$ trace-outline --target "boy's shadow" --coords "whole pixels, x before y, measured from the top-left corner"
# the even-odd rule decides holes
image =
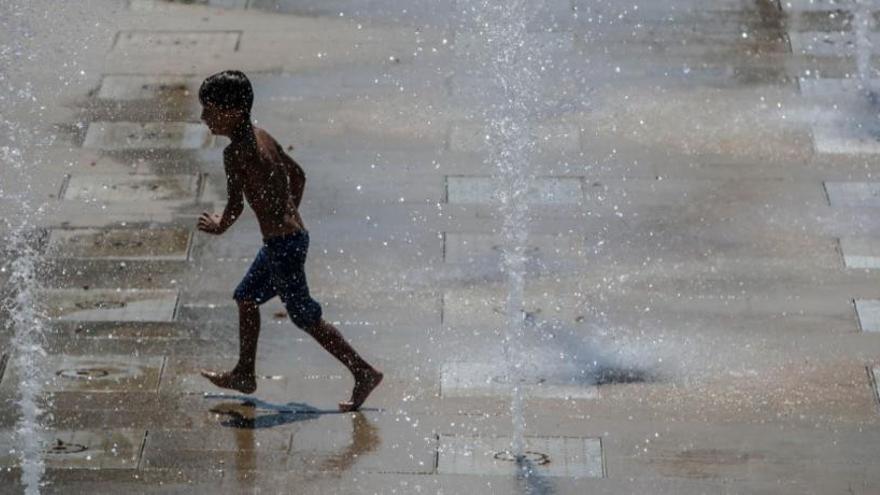
[[[300,421],[315,419],[323,415],[336,414],[350,414],[352,423],[352,435],[351,442],[340,450],[329,452],[304,452],[300,454],[310,457],[309,465],[317,467],[317,473],[340,473],[350,468],[364,455],[375,450],[381,442],[378,429],[361,412],[343,413],[337,410],[322,410],[303,403],[272,404],[250,396],[234,396],[217,394],[204,396],[210,399],[226,399],[226,402],[218,404],[210,409],[214,413],[227,416],[220,424],[225,427],[234,428],[237,432],[235,436],[237,445],[236,468],[239,473],[250,471],[257,468],[255,452],[256,446],[253,429],[269,428]],[[375,411],[379,409],[369,409]]]
[[[293,402],[282,404],[276,404],[264,401],[253,396],[217,394],[206,394],[205,399],[220,399],[228,400],[209,409],[216,414],[228,416],[227,420],[221,421],[221,426],[243,429],[257,429],[270,428],[296,422],[315,419],[322,415],[343,414],[341,411],[333,409],[320,409],[305,403]],[[359,411],[379,411],[374,408],[363,408]]]

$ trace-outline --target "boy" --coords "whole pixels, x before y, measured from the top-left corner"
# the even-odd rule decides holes
[[[266,131],[253,126],[250,115],[253,99],[252,86],[245,75],[238,71],[226,71],[209,76],[199,88],[199,99],[203,107],[201,118],[213,134],[230,137],[231,143],[223,152],[224,166],[227,179],[228,201],[222,215],[203,213],[198,220],[198,230],[218,235],[226,231],[243,212],[243,197],[256,213],[263,238],[263,245],[246,275],[233,294],[239,308],[240,360],[233,370],[223,373],[203,371],[202,375],[219,387],[250,393],[256,391],[255,360],[260,324],[259,306],[276,295],[281,298],[293,323],[316,339],[318,343],[346,366],[354,376],[355,384],[350,401],[339,403],[340,411],[356,411],[382,380],[383,374],[364,361],[346,341],[335,327],[323,319],[321,306],[310,297],[304,270],[309,238],[298,210],[304,189],[305,175],[300,167]]]

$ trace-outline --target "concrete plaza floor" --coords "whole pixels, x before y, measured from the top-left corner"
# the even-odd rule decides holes
[[[850,8],[840,2],[800,0],[659,0],[648,2],[542,1],[528,30],[545,57],[540,90],[547,107],[534,127],[537,145],[526,295],[530,336],[525,422],[533,478],[518,479],[506,450],[512,429],[500,342],[505,279],[498,266],[500,220],[491,199],[493,165],[486,162],[478,110],[491,83],[466,61],[480,46],[465,1],[249,0],[35,2],[30,13],[50,8],[54,24],[33,20],[31,46],[46,46],[12,78],[31,83],[43,109],[13,106],[6,115],[56,139],[32,144],[39,157],[2,187],[23,190],[46,211],[30,229],[47,263],[39,276],[50,327],[46,337],[46,493],[684,494],[880,494],[880,226],[879,109],[858,88]],[[328,317],[387,377],[359,414],[332,412],[352,387],[347,371],[290,323],[277,300],[265,304],[258,360],[259,390],[250,397],[222,393],[197,375],[201,367],[231,367],[237,356],[237,313],[230,294],[260,246],[259,230],[250,212],[221,238],[194,231],[199,212],[221,210],[226,200],[220,154],[225,143],[201,126],[195,92],[203,76],[232,67],[249,73],[256,89],[254,116],[305,168],[308,178],[302,212],[313,239],[307,266],[310,285]],[[0,335],[0,493],[21,492],[12,435],[18,415],[8,327]],[[8,219],[21,214],[21,204],[6,195],[0,209]]]

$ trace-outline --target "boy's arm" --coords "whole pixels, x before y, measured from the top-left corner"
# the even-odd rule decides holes
[[[221,234],[227,230],[237,219],[243,211],[244,206],[243,201],[243,188],[240,175],[231,169],[227,162],[225,168],[227,179],[227,190],[228,200],[222,215],[211,215],[207,213],[203,213],[199,220],[199,229],[212,234]]]
[[[230,173],[227,169],[227,188],[228,200],[225,208],[219,223],[220,233],[225,232],[238,218],[242,213],[244,208],[243,197],[243,187],[240,175],[236,172]]]
[[[302,199],[305,185],[305,174],[302,168],[294,159],[284,152],[280,145],[277,144],[279,153],[285,164],[285,170],[287,174],[292,198],[294,204],[298,209]]]

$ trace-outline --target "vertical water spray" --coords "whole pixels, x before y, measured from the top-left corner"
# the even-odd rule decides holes
[[[853,29],[855,41],[857,72],[857,76],[859,80],[860,89],[873,99],[876,91],[872,84],[873,71],[872,66],[872,47],[871,34],[874,22],[873,18],[872,5],[875,0],[855,0],[855,6],[853,20]]]
[[[486,91],[496,94],[487,95],[488,104],[482,113],[486,124],[486,142],[489,153],[489,160],[495,167],[496,192],[502,223],[503,246],[502,253],[502,266],[506,279],[505,321],[502,338],[507,370],[507,380],[512,389],[511,412],[513,418],[511,452],[516,459],[521,459],[524,452],[523,376],[524,366],[521,345],[525,332],[524,309],[525,269],[529,217],[528,192],[534,177],[530,170],[529,164],[534,145],[530,124],[534,104],[536,100],[537,74],[534,67],[536,61],[526,28],[533,7],[527,1],[484,0],[475,8],[477,27],[483,55],[487,58],[485,65],[492,84]],[[517,462],[523,471],[526,464]]]
[[[43,348],[44,317],[37,308],[37,290],[36,277],[38,254],[29,243],[26,234],[30,230],[26,221],[12,227],[7,239],[7,246],[16,256],[7,269],[10,273],[8,284],[12,294],[4,303],[13,335],[11,364],[18,378],[18,401],[20,415],[16,425],[15,437],[21,468],[21,481],[27,495],[37,495],[40,491],[40,485],[45,469],[42,453],[40,419],[42,411],[38,401],[42,395],[42,385],[45,379],[42,365],[45,355]]]
[[[34,247],[31,237],[45,212],[45,203],[34,208],[31,169],[39,163],[38,150],[51,144],[53,137],[30,123],[40,122],[41,102],[28,81],[22,81],[21,69],[37,62],[32,45],[40,41],[29,22],[46,13],[37,2],[4,1],[0,1],[3,14],[0,19],[3,34],[0,38],[0,80],[3,114],[0,118],[0,168],[3,172],[3,186],[6,190],[0,189],[0,199],[10,206],[11,214],[5,218],[4,249],[2,259],[9,260],[2,268],[8,275],[1,307],[6,317],[6,331],[12,334],[10,358],[11,370],[17,376],[19,414],[14,433],[15,447],[21,470],[21,481],[26,495],[39,495],[45,469],[42,440],[42,411],[45,354],[43,343],[46,318],[39,308],[37,272],[41,257]]]

